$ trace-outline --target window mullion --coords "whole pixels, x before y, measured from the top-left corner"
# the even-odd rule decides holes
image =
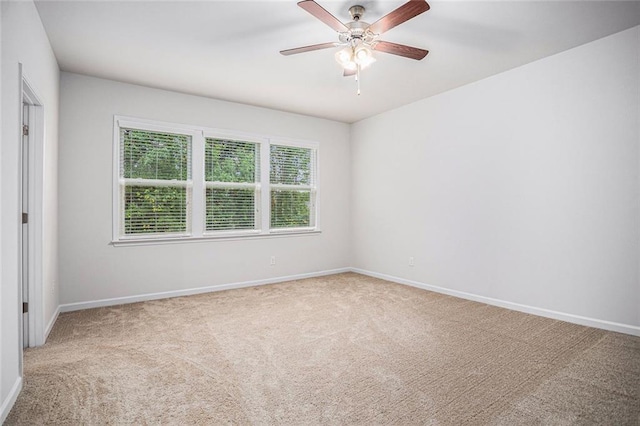
[[[270,141],[266,140],[260,144],[261,148],[261,153],[260,157],[261,161],[260,174],[261,172],[260,181],[261,196],[260,198],[261,206],[260,210],[261,218],[261,234],[268,234],[270,231]]]
[[[303,191],[308,192],[314,190],[315,187],[310,185],[301,185],[281,184],[271,184],[271,188],[274,190],[300,191]]]
[[[157,179],[139,179],[123,178],[119,180],[121,185],[133,186],[156,187],[177,187],[182,188],[184,187],[189,188],[192,186],[192,182],[188,180],[179,180]]]
[[[205,177],[204,171],[205,153],[205,140],[203,132],[196,132],[192,138],[192,179],[193,183],[192,194],[191,214],[192,236],[203,236],[205,225],[205,185],[204,181]]]
[[[251,183],[247,182],[221,182],[218,181],[214,182],[205,182],[206,188],[210,188],[233,189],[253,189],[260,185],[252,181]]]

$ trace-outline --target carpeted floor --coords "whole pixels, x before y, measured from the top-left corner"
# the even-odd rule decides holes
[[[61,314],[45,346],[25,351],[25,384],[6,424],[51,425],[192,424],[501,424],[575,424],[640,425],[640,338],[614,333],[520,313],[349,273],[279,284]]]

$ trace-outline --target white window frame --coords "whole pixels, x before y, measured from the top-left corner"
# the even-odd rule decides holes
[[[113,137],[113,156],[112,245],[128,245],[155,244],[175,242],[203,241],[225,239],[242,239],[304,235],[320,233],[319,212],[319,180],[320,148],[317,142],[305,141],[279,137],[273,137],[243,132],[180,124],[115,115]],[[191,137],[191,190],[191,198],[187,209],[190,232],[182,234],[123,235],[121,226],[123,202],[121,198],[120,159],[120,128],[128,128],[146,131],[180,134],[187,135]],[[312,197],[313,204],[310,210],[312,227],[270,229],[270,148],[271,144],[306,148],[315,150],[315,161],[316,185],[305,189],[311,189],[314,193]],[[212,182],[205,182],[205,142],[207,138],[242,141],[257,143],[260,150],[260,181],[255,184]],[[256,187],[256,229],[248,230],[232,230],[206,231],[206,211],[205,200],[207,187],[236,187]],[[298,185],[295,189],[302,189]]]

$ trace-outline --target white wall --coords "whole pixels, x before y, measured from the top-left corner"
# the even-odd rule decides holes
[[[0,423],[4,421],[11,401],[3,390],[2,381],[3,373],[5,369],[2,360],[2,355],[4,346],[3,333],[2,331],[4,322],[0,312],[0,408]],[[0,244],[0,307],[3,306],[2,290],[3,286],[2,275],[2,244]],[[2,78],[0,78],[0,129],[3,129],[2,104],[3,93],[2,90]],[[1,53],[2,39],[2,8],[0,5],[0,75],[2,68],[2,57]],[[2,200],[2,161],[0,161],[0,200]],[[0,206],[0,241],[2,241],[2,209]],[[0,130],[0,153],[2,149],[2,133]]]
[[[349,267],[348,227],[349,213],[349,126],[342,123],[127,84],[62,72],[61,84],[60,159],[60,279],[61,303],[65,304],[195,288]],[[112,230],[112,151],[114,114],[164,121],[316,141],[320,143],[320,208],[321,234],[279,238],[118,247],[110,245]],[[270,255],[277,256],[277,266],[269,266]]]
[[[640,26],[449,92],[408,105],[354,124],[351,131],[353,204],[352,209],[353,266],[369,271],[452,290],[604,321],[640,327],[639,239],[640,49]],[[408,267],[408,257],[415,256],[415,267]]]
[[[1,329],[2,337],[1,360],[0,404],[7,404],[13,396],[20,379],[20,326],[18,309],[20,305],[18,257],[20,218],[19,194],[20,134],[20,118],[21,100],[19,70],[19,63],[23,63],[23,70],[42,98],[45,114],[44,204],[43,208],[44,220],[43,230],[46,243],[43,253],[44,316],[45,324],[51,320],[59,303],[54,284],[57,279],[57,147],[59,70],[55,58],[33,2],[1,2],[2,14],[2,84],[2,136],[0,168],[1,172],[1,222],[0,231],[2,236],[1,304]]]

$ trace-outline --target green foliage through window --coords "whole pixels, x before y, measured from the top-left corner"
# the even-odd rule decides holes
[[[270,203],[271,211],[270,222],[271,228],[292,228],[313,226],[312,219],[312,198],[315,182],[315,151],[309,148],[278,145],[270,145],[270,182],[272,186]]]
[[[211,231],[226,230],[255,229],[255,190],[238,189],[210,188],[206,192],[206,229]]]
[[[256,143],[248,142],[222,140],[217,139],[207,138],[205,150],[205,180],[210,182],[214,181],[223,182],[255,182],[259,181],[259,147]]]
[[[124,219],[124,230],[126,234],[171,233],[181,233],[187,230],[187,217],[186,188],[170,187],[126,186],[124,196],[125,206]]]
[[[216,182],[207,186],[205,203],[206,207],[205,225],[207,231],[255,229],[256,197],[257,183],[259,179],[260,150],[258,144],[251,142],[238,141],[207,138],[205,142],[205,182]],[[239,188],[235,184],[246,184]]]
[[[307,148],[296,147],[276,145],[271,145],[270,152],[270,180],[272,184],[303,185],[311,185],[313,161],[312,163],[312,150]]]
[[[311,227],[310,216],[310,201],[311,195],[310,191],[272,191],[271,196],[271,228]]]
[[[120,130],[121,138],[121,176],[130,179],[146,179],[187,180],[190,176],[190,145],[191,141],[189,136],[165,133],[151,132],[124,128]]]
[[[183,233],[187,231],[187,195],[186,180],[191,178],[191,136],[185,135],[145,131],[133,129],[120,128],[120,175],[124,180],[123,226],[125,235],[157,233]],[[165,185],[153,184],[158,180],[172,182]],[[185,185],[176,184],[184,180]]]

